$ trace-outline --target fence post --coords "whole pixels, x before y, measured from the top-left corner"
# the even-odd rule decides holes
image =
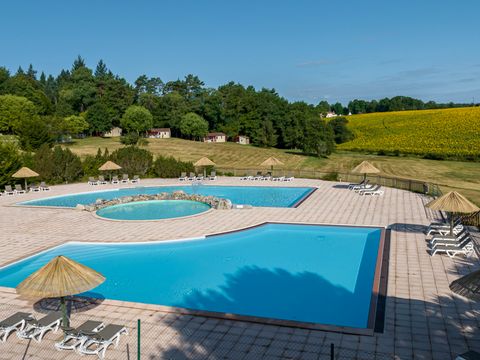
[[[334,360],[335,357],[334,352],[334,343],[331,343],[330,348],[330,359],[333,360]]]
[[[141,358],[141,345],[140,347],[141,341],[141,321],[139,318],[137,321],[137,360],[140,360]]]

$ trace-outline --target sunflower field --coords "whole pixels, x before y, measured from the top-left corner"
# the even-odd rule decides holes
[[[338,149],[357,151],[373,152],[383,154],[415,154],[434,159],[445,159],[480,160],[480,107],[408,111],[365,114],[349,116],[349,127],[356,136],[353,140],[339,145]]]

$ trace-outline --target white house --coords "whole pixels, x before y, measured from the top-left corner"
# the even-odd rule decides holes
[[[331,118],[339,116],[334,112],[330,111],[331,112],[327,112],[326,117],[327,118]]]
[[[243,135],[239,135],[235,137],[235,142],[239,144],[246,145],[250,144],[250,140],[248,136]]]
[[[226,142],[226,134],[225,134],[221,132],[216,132],[212,133],[208,133],[206,137],[204,137],[203,141],[206,142],[212,142],[219,143]]]
[[[147,131],[147,137],[150,138],[170,138],[171,136],[171,132],[170,128],[153,128]]]
[[[107,138],[116,137],[120,137],[122,134],[122,129],[119,127],[113,127],[109,132],[103,133],[103,137],[109,137]]]

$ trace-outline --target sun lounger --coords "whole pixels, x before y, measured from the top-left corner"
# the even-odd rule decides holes
[[[17,331],[23,331],[27,324],[29,320],[33,320],[31,313],[17,312],[4,320],[0,322],[0,341],[5,342],[10,334],[11,333]]]
[[[91,185],[97,185],[100,183],[93,177],[89,177],[88,184]]]
[[[134,175],[133,179],[129,182],[133,183],[131,184],[138,183],[140,182],[140,177],[138,175]]]
[[[294,176],[292,174],[288,174],[284,179],[283,181],[292,181],[294,180]]]
[[[90,338],[88,336],[93,333],[97,332],[104,328],[104,323],[100,321],[87,320],[82,324],[76,328],[63,328],[64,333],[64,337],[62,341],[55,343],[55,347],[59,350],[71,350],[75,349],[81,345]]]
[[[50,187],[43,181],[42,181],[39,186],[40,190],[43,191],[49,191],[50,189]]]
[[[129,181],[129,177],[128,174],[123,174],[122,176],[121,183],[129,183],[130,179]]]
[[[254,178],[253,176],[249,175],[244,175],[244,176],[239,179],[242,180],[253,180]]]
[[[196,180],[196,177],[194,173],[192,172],[190,172],[188,177],[187,180],[192,181]]]
[[[199,174],[195,176],[195,180],[201,180],[199,181],[203,180],[204,180],[204,179],[203,175]]]
[[[373,189],[378,185],[373,184],[369,184],[365,183],[365,184],[358,186],[354,186],[352,189],[353,191],[358,192],[364,190],[369,190]]]
[[[61,312],[52,312],[43,317],[42,319],[30,321],[25,329],[17,333],[17,337],[25,339],[32,339],[37,342],[41,342],[45,334],[50,330],[56,332],[60,326],[62,321],[63,316]]]
[[[111,183],[114,184],[119,184],[120,182],[118,178],[118,176],[114,175],[112,178],[112,179]]]
[[[35,184],[32,184],[28,187],[28,191],[31,192],[39,192],[41,191],[40,187]]]
[[[443,227],[433,228],[428,231],[426,235],[429,236],[433,236],[438,235],[443,236],[447,236],[449,235],[451,231],[451,227],[449,226],[445,226],[447,227]],[[453,229],[453,235],[457,235],[464,230],[464,226],[460,224],[461,225],[454,226]]]
[[[264,177],[263,176],[261,172],[257,172],[257,175],[252,179],[255,180],[263,180]]]
[[[361,195],[383,195],[385,191],[381,190],[381,185],[377,185],[370,189],[362,189],[357,192]]]
[[[430,232],[442,230],[446,229],[450,230],[450,223],[446,222],[432,222],[427,229],[427,235],[431,234],[430,233]],[[457,218],[453,223],[454,228],[461,225],[461,219],[459,218]]]
[[[362,182],[358,183],[351,183],[348,185],[348,189],[351,190],[353,190],[355,188],[362,187],[368,184],[369,182],[369,180],[363,180]]]
[[[89,335],[87,340],[77,348],[78,352],[83,355],[97,355],[100,359],[104,359],[106,351],[110,345],[118,346],[120,340],[120,336],[125,334],[126,336],[128,333],[126,327],[120,325],[110,324],[95,334]]]
[[[209,180],[216,180],[217,178],[216,171],[211,171],[209,178]]]
[[[445,245],[439,244],[432,247],[430,250],[431,257],[438,253],[446,253],[449,257],[453,258],[458,254],[463,254],[467,257],[471,255],[474,251],[474,246],[469,236],[466,239],[456,245]]]
[[[436,244],[451,245],[456,245],[460,243],[468,237],[470,237],[470,236],[469,232],[465,229],[464,229],[457,235],[449,236],[451,235],[437,235],[428,240],[430,246],[435,246]]]
[[[15,192],[18,194],[24,194],[26,193],[26,189],[25,191],[20,184],[15,184]]]
[[[102,185],[107,184],[107,182],[104,177],[105,176],[99,176],[98,181],[99,184]]]
[[[5,188],[4,195],[15,195],[16,192],[12,189],[11,185],[6,185]]]
[[[274,177],[273,176],[272,181],[284,181],[285,179],[285,177],[283,176],[279,176],[281,177]]]
[[[265,174],[261,180],[265,181],[270,180],[271,180],[272,176],[273,175],[269,172],[266,174]]]
[[[186,172],[181,172],[181,174],[179,178],[177,179],[180,181],[186,181],[188,178],[186,174]]]

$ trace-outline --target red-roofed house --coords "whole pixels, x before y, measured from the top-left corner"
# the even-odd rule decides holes
[[[171,132],[170,128],[153,128],[147,131],[147,137],[150,138],[170,138],[171,136]]]
[[[206,142],[214,142],[218,143],[222,142],[226,142],[226,134],[225,134],[221,132],[214,132],[212,133],[208,133],[206,137],[204,137],[203,141]]]

